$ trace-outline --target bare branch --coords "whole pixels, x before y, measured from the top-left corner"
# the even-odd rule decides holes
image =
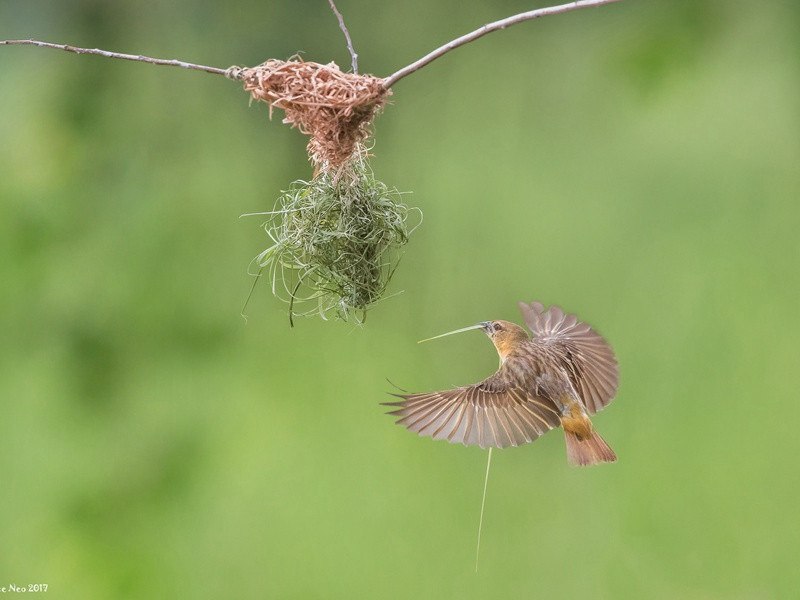
[[[413,63],[399,70],[383,80],[386,88],[390,88],[398,81],[452,50],[477,39],[491,32],[502,29],[521,22],[546,16],[568,12],[582,8],[598,6],[618,1],[620,0],[580,0],[566,4],[538,9],[522,13],[484,25],[478,29],[453,40],[431,52]]]
[[[148,63],[157,65],[174,66],[190,69],[199,70],[214,74],[219,74],[224,75],[230,78],[236,78],[237,73],[232,66],[230,69],[224,69],[189,63],[177,60],[169,60],[152,58],[139,55],[135,55],[112,52],[98,49],[91,49],[81,48],[69,45],[57,44],[29,39],[27,40],[0,40],[0,45],[30,45],[58,49],[79,54],[88,54],[101,55],[107,57]]]
[[[568,12],[582,8],[594,7],[619,1],[620,0],[579,0],[565,4],[538,9],[522,13],[484,25],[478,29],[451,41],[382,80],[386,89],[390,88],[401,79],[412,73],[454,49],[477,39],[491,32],[502,29],[521,22],[546,16]],[[158,59],[137,55],[124,54],[97,49],[89,49],[28,39],[29,40],[0,40],[0,45],[31,45],[58,49],[79,54],[93,54],[113,58],[205,71],[214,74],[220,74],[235,80],[241,79],[242,68],[235,66],[223,69],[173,60]],[[353,72],[358,73],[357,60],[358,56],[353,47],[351,37],[342,17],[333,0],[328,1],[346,38],[348,49],[351,55]]]
[[[329,0],[329,3],[338,20],[340,28],[344,34],[346,39],[348,49],[351,56],[353,73],[358,75],[358,63],[357,65],[358,54],[355,52],[349,32],[344,22],[342,14],[340,13],[335,5],[334,0]]]

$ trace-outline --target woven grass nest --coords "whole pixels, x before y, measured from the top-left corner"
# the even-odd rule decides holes
[[[244,87],[254,99],[269,103],[271,116],[275,108],[285,111],[284,122],[309,135],[308,154],[315,167],[314,177],[310,181],[296,180],[279,197],[273,210],[265,214],[271,218],[263,225],[273,244],[255,258],[260,273],[266,270],[271,281],[273,294],[289,303],[289,316],[318,313],[324,318],[332,315],[341,319],[363,321],[367,308],[383,297],[399,260],[399,251],[415,227],[408,227],[411,210],[401,200],[400,192],[376,179],[370,167],[364,142],[370,134],[370,125],[390,94],[381,78],[342,72],[334,62],[325,65],[294,58],[287,61],[271,59],[260,65],[230,74],[244,82]]]
[[[255,100],[267,102],[270,107],[270,117],[274,108],[285,110],[283,122],[292,125],[311,138],[308,145],[309,156],[318,171],[333,167],[340,168],[350,160],[359,144],[369,136],[369,126],[391,92],[379,77],[342,72],[334,62],[325,65],[294,58],[287,61],[271,59],[256,67],[243,69],[236,74],[244,82],[244,88]]]
[[[277,200],[273,211],[266,213],[270,218],[263,225],[273,244],[254,259],[261,271],[267,270],[274,295],[289,303],[289,316],[318,313],[324,319],[331,315],[343,320],[353,318],[360,323],[365,317],[367,308],[383,297],[399,260],[399,250],[419,223],[410,224],[410,214],[415,211],[401,202],[401,193],[375,178],[368,164],[366,150],[359,146],[353,159],[339,172],[324,171],[310,181],[295,181]]]

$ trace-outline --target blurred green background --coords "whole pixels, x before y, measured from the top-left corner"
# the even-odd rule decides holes
[[[795,561],[800,547],[798,402],[800,259],[800,5],[794,1],[628,1],[522,24],[457,50],[402,81],[375,127],[374,167],[379,178],[412,194],[426,219],[407,247],[391,289],[405,292],[373,308],[364,326],[302,318],[290,330],[285,307],[259,285],[244,321],[239,314],[251,282],[248,261],[269,244],[257,218],[239,219],[240,214],[268,209],[291,180],[309,176],[304,137],[249,101],[239,85],[215,75],[27,47],[0,47],[0,585],[48,583],[48,598],[548,598],[763,599],[795,597],[800,581]],[[493,455],[479,572],[472,572],[486,452],[412,436],[382,413],[390,383],[418,392],[478,381],[496,368],[496,352],[478,331],[418,347],[416,340],[485,319],[519,320],[517,300],[557,303],[594,325],[614,344],[622,368],[619,398],[594,421],[621,458],[615,466],[569,469],[560,433]],[[6,0],[0,4],[0,39],[27,37],[227,67],[302,53],[309,60],[350,64],[342,36],[325,0],[281,2],[149,0],[139,2]],[[428,0],[381,2],[339,0],[365,71],[385,76],[463,32],[545,2]]]

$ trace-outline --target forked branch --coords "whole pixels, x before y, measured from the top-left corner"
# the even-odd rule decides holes
[[[564,13],[583,8],[593,7],[620,1],[621,0],[580,0],[565,4],[533,10],[515,15],[487,24],[440,47],[414,62],[383,79],[385,89],[391,88],[398,81],[454,49],[473,41],[489,33],[526,21],[546,16]],[[124,54],[97,49],[89,49],[28,39],[29,40],[0,40],[0,45],[31,45],[58,49],[79,54],[92,54],[121,59],[168,66],[176,66],[189,69],[199,70],[215,74],[220,74],[232,79],[240,79],[241,70],[238,66],[224,69],[189,63],[183,61],[152,58],[139,55]],[[339,21],[340,27],[345,35],[352,60],[353,72],[357,74],[357,57],[348,31],[341,15],[335,6],[333,0],[328,0]]]

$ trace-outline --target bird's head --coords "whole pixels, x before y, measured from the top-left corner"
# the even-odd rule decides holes
[[[425,342],[443,337],[476,329],[482,329],[489,337],[495,346],[502,361],[510,354],[523,342],[530,339],[525,330],[517,324],[511,322],[500,320],[481,322],[474,325],[442,334],[422,340],[419,343]]]
[[[517,348],[519,344],[529,339],[528,335],[522,327],[514,323],[501,320],[480,322],[479,324],[492,341],[496,348],[502,361]]]

